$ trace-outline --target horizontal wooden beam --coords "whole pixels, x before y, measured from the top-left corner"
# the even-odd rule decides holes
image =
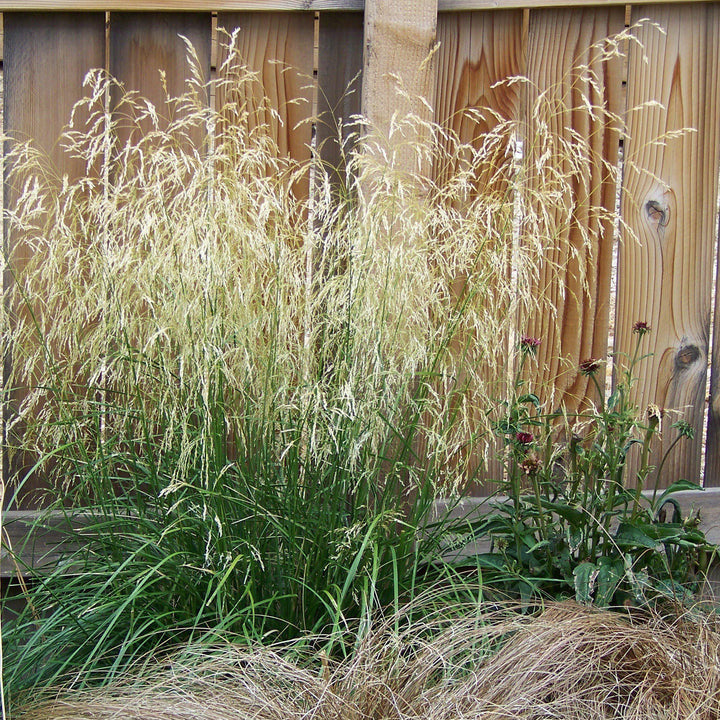
[[[59,553],[69,550],[67,543],[68,535],[61,529],[68,521],[68,516],[58,512],[47,514],[38,523],[38,513],[30,511],[4,511],[3,516],[3,539],[0,554],[0,577],[7,578],[22,574],[28,574],[27,569],[49,567],[58,559]],[[712,488],[704,491],[686,491],[676,493],[672,496],[678,500],[685,516],[691,512],[700,513],[700,528],[704,531],[709,542],[720,545],[720,488]],[[480,513],[490,511],[489,500],[500,501],[500,497],[490,498],[469,498],[453,509],[451,516],[456,518],[477,517]],[[463,554],[488,551],[490,545],[481,541],[459,551]],[[437,501],[434,516],[439,518],[444,516],[447,506],[446,501]],[[83,515],[75,515],[71,521],[77,527],[81,527],[84,520]]]
[[[683,517],[687,518],[691,513],[700,515],[700,529],[704,531],[707,541],[712,544],[720,544],[720,488],[710,488],[703,491],[682,491],[674,493],[672,497],[678,501],[683,513]],[[458,519],[475,519],[491,510],[491,502],[496,503],[504,501],[501,496],[489,497],[467,498],[463,500],[451,510],[450,517]],[[477,552],[488,552],[490,548],[490,542],[485,540],[472,543],[454,553],[464,557]],[[445,500],[440,500],[435,503],[434,515],[435,519],[443,518],[447,512],[448,504]],[[652,492],[644,491],[646,497],[652,496]]]
[[[205,0],[62,0],[58,2],[51,0],[0,0],[0,11],[195,11],[199,12],[222,11],[363,11],[365,0],[218,0],[212,3]],[[623,0],[438,0],[439,11],[457,11],[556,7],[592,7],[629,4]],[[672,3],[677,5],[677,0],[637,0],[634,5]],[[685,4],[711,1],[707,0],[686,0]]]
[[[2,543],[0,547],[0,577],[6,578],[15,576],[19,574],[26,575],[29,567],[39,569],[52,566],[57,560],[60,554],[68,549],[67,540],[68,516],[61,512],[43,513],[42,515],[36,511],[4,511],[2,515]],[[72,520],[76,526],[82,525],[82,518],[77,517]],[[63,533],[62,527],[67,528]]]

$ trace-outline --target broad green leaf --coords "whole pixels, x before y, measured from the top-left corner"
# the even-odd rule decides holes
[[[520,396],[517,400],[518,403],[523,404],[527,403],[531,404],[539,411],[541,408],[541,404],[538,396],[533,393],[528,393]]]
[[[566,504],[554,502],[544,499],[541,502],[542,507],[556,514],[567,521],[573,526],[577,527],[588,523],[589,519],[587,514],[581,510]]]
[[[533,553],[537,550],[543,547],[548,546],[550,545],[550,541],[546,540],[542,540],[537,542],[532,546],[528,549],[528,553]]]
[[[599,570],[595,564],[590,562],[582,562],[573,570],[575,594],[577,602],[584,605],[591,605],[595,583]]]
[[[602,607],[606,607],[610,605],[614,595],[624,575],[624,565],[621,558],[612,558],[603,556],[598,559],[598,571],[597,582],[596,605]]]
[[[621,523],[615,536],[615,541],[621,548],[642,547],[656,549],[658,545],[657,541],[644,532],[638,527],[628,522]]]
[[[683,479],[675,481],[666,489],[663,492],[660,496],[657,501],[658,506],[661,506],[666,498],[677,492],[689,490],[697,490],[701,491],[705,489],[697,483]]]

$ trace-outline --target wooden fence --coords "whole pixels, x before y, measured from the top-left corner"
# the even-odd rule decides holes
[[[240,31],[240,44],[249,67],[259,72],[265,93],[285,116],[277,128],[279,146],[295,158],[310,157],[311,125],[298,122],[315,111],[312,102],[287,106],[288,98],[309,97],[308,78],[317,77],[317,111],[332,109],[343,118],[363,110],[380,117],[394,103],[385,72],[396,69],[409,74],[412,85],[433,100],[437,119],[458,118],[463,107],[489,107],[506,119],[529,114],[537,94],[550,87],[559,88],[573,106],[572,67],[585,62],[595,71],[597,100],[627,121],[624,144],[611,121],[574,109],[557,116],[554,132],[570,140],[575,132],[592,139],[594,149],[612,166],[625,159],[622,188],[587,166],[587,186],[594,189],[593,202],[614,210],[618,197],[627,237],[634,233],[638,240],[616,243],[614,229],[593,216],[576,215],[567,244],[580,254],[554,257],[566,276],[565,288],[553,298],[559,315],[538,317],[525,332],[543,339],[539,355],[540,380],[554,384],[559,397],[578,398],[589,392],[588,379],[576,370],[583,358],[605,357],[609,349],[625,353],[633,346],[632,324],[639,319],[652,325],[649,358],[635,396],[638,404],[681,410],[695,431],[695,440],[682,444],[667,470],[666,483],[681,477],[720,487],[720,312],[714,312],[720,147],[720,3],[697,2],[626,5],[612,2],[537,0],[395,0],[368,0],[365,12],[362,0],[228,0],[214,5],[199,1],[113,2],[82,0],[0,2],[4,17],[4,130],[36,138],[65,173],[76,176],[83,169],[62,155],[54,145],[90,67],[104,67],[128,87],[160,102],[162,91],[157,68],[164,68],[171,93],[182,89],[186,50],[179,33],[193,41],[209,77],[216,57],[217,28]],[[626,60],[598,60],[590,45],[645,17],[664,31],[645,23],[636,31],[640,44],[629,43]],[[662,146],[651,140],[683,128],[694,129]],[[419,61],[438,42],[433,62],[419,74]],[[531,83],[496,86],[509,76],[527,76]],[[579,265],[589,266],[586,289],[578,287]],[[593,242],[581,243],[578,225],[586,223]],[[473,130],[459,123],[454,128],[464,140]],[[626,110],[658,101],[643,114]],[[674,430],[664,428],[663,446],[672,441]],[[345,92],[355,77],[357,93]]]

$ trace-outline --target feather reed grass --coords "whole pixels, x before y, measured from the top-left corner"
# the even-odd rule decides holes
[[[506,379],[508,351],[524,315],[548,308],[532,282],[576,210],[567,202],[588,163],[602,162],[580,136],[569,142],[554,137],[544,116],[557,110],[542,94],[533,113],[534,133],[516,122],[498,122],[469,145],[441,126],[412,116],[395,120],[387,138],[368,131],[346,158],[344,183],[316,157],[304,165],[282,156],[273,137],[268,103],[257,107],[256,78],[242,66],[233,39],[212,93],[189,47],[189,78],[185,94],[167,100],[168,115],[99,72],[93,72],[60,144],[88,170],[79,180],[59,176],[31,143],[11,139],[7,164],[14,203],[5,213],[10,241],[4,271],[13,281],[2,309],[4,340],[12,351],[6,382],[13,409],[7,428],[16,502],[29,478],[46,475],[50,508],[68,515],[68,539],[57,566],[34,575],[26,610],[5,627],[7,686],[10,695],[72,676],[77,684],[111,681],[146,655],[180,643],[231,636],[253,643],[324,631],[354,647],[358,622],[368,623],[379,608],[396,607],[439,579],[430,562],[441,555],[443,523],[426,526],[435,496],[452,494],[483,475],[482,452],[493,409]],[[533,184],[529,188],[514,148],[530,136],[545,149],[532,157]],[[464,594],[464,584],[445,569],[448,595]],[[434,180],[419,170],[426,167],[444,168]],[[419,158],[417,173],[403,163],[408,156]],[[208,107],[207,97],[226,98],[222,107]],[[419,137],[409,154],[402,145]],[[107,98],[120,98],[111,114]]]
[[[290,646],[247,648],[235,646],[187,649],[175,658],[158,664],[151,661],[140,671],[108,687],[70,694],[60,692],[56,698],[28,706],[17,718],[39,720],[107,720],[121,716],[129,720],[177,720],[202,717],[207,720],[254,719],[413,719],[532,720],[551,717],[566,720],[712,720],[720,714],[720,629],[715,618],[689,612],[679,615],[623,614],[567,604],[551,604],[536,616],[522,615],[511,605],[478,611],[477,607],[455,607],[429,612],[423,620],[411,620],[403,612],[372,628],[351,658],[323,663]]]

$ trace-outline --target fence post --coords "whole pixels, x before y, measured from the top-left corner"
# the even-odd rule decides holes
[[[387,136],[394,112],[401,118],[409,113],[417,114],[422,121],[432,120],[430,109],[421,102],[420,97],[432,102],[435,83],[433,62],[426,62],[436,42],[438,0],[365,0],[363,80],[362,85],[362,113],[378,133]],[[409,151],[401,159],[401,164],[412,170],[413,157]],[[397,94],[398,77],[408,94],[403,98]]]

